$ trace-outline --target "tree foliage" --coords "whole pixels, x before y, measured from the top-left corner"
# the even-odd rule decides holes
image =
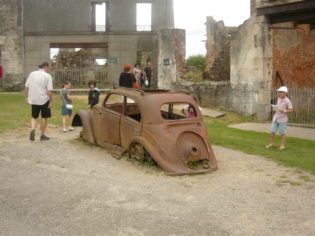
[[[186,61],[186,65],[190,67],[194,67],[200,70],[200,71],[204,71],[206,67],[206,57],[202,55],[193,55],[195,56],[190,56]]]

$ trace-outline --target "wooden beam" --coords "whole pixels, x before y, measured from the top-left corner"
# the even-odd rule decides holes
[[[312,12],[305,12],[301,13],[285,14],[268,16],[269,21],[271,24],[278,23],[288,22],[292,21],[296,22],[311,23],[315,18],[315,10]]]
[[[305,0],[307,1],[289,3],[285,4],[278,5],[265,7],[261,7],[257,8],[257,15],[264,15],[268,16],[273,15],[292,13],[296,12],[313,11],[315,10],[315,1],[311,0]]]

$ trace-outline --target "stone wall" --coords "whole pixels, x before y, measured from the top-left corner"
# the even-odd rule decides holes
[[[216,21],[211,17],[207,17],[206,27],[207,29],[207,40],[206,44],[207,52],[207,63],[206,72],[204,76],[206,80],[216,81],[229,80],[230,78],[230,43],[231,35],[236,31],[236,27],[225,27],[225,26],[223,21]]]
[[[24,1],[25,11],[24,19],[25,23],[25,32],[29,33],[40,32],[44,33],[47,32],[66,32],[86,32],[93,31],[92,26],[92,13],[91,9],[92,3],[104,1],[84,0],[28,0]],[[152,3],[152,29],[157,30],[166,28],[170,29],[174,28],[173,0],[152,0],[148,1],[128,0],[106,0],[108,12],[108,29],[112,32],[125,32],[136,31],[137,27],[137,15],[136,4],[140,2],[145,2]]]
[[[256,17],[254,16],[247,20],[232,37],[231,46],[231,76],[230,80],[232,89],[237,96],[233,97],[232,104],[233,108],[243,113],[255,115],[260,119],[268,119],[270,107],[270,92],[272,77],[272,55],[269,26],[264,17]]]
[[[43,61],[48,60],[50,48],[50,43],[56,43],[60,42],[67,43],[108,43],[109,46],[107,50],[108,60],[108,73],[110,83],[114,85],[118,84],[119,75],[122,71],[124,64],[130,64],[134,65],[137,61],[137,52],[142,52],[146,55],[150,55],[153,69],[153,76],[152,81],[153,85],[169,89],[176,81],[177,73],[180,74],[184,67],[185,61],[185,30],[166,29],[152,32],[140,33],[118,34],[95,35],[91,34],[79,35],[30,35],[25,37],[25,72],[28,74],[35,69],[38,64]]]
[[[134,34],[104,35],[95,35],[91,34],[81,35],[60,35],[30,36],[25,36],[25,73],[28,74],[35,69],[39,63],[49,59],[50,47],[50,43],[56,43],[60,42],[67,43],[108,43],[109,46],[108,51],[108,73],[110,83],[114,85],[118,84],[119,75],[122,71],[124,64],[135,64],[137,61],[137,51],[150,51],[153,58],[152,63],[153,64],[154,76],[153,80],[156,81],[157,72],[157,57],[158,53],[157,50],[158,46],[157,35],[150,33],[145,33],[141,34],[133,33]]]
[[[290,87],[315,87],[315,30],[311,30],[309,25],[298,25],[297,27],[293,24],[288,23],[286,24],[278,24],[272,26],[273,44],[273,64],[274,78],[276,71],[278,71],[286,85]],[[280,86],[280,80],[273,80],[273,87],[275,88]]]
[[[231,104],[232,95],[231,92],[232,90],[229,81],[204,81],[199,83],[195,83],[189,82],[183,80],[179,80],[177,84],[177,88],[183,90],[187,91],[197,98],[200,106],[209,107],[221,108],[226,109],[233,110],[230,104]]]
[[[0,41],[1,59],[0,64],[2,64],[4,72],[4,87],[8,90],[18,90],[22,88],[24,80],[24,50],[23,52],[24,45],[23,36],[22,5],[22,1],[18,0],[0,0]]]

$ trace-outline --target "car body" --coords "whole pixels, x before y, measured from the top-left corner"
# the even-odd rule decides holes
[[[110,91],[105,98],[103,103],[95,106],[89,110],[85,111],[81,110],[74,116],[73,122],[73,126],[83,126],[81,135],[87,142],[107,148],[116,146],[120,147],[132,157],[144,161],[149,155],[167,174],[183,174],[200,173],[217,169],[217,164],[215,156],[210,144],[208,134],[204,124],[201,112],[194,98],[187,93],[181,92],[162,90],[141,90],[122,88],[118,88]],[[203,168],[195,169],[193,163],[202,163]]]

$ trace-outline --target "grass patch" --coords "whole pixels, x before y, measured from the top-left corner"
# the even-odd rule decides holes
[[[203,80],[203,75],[202,77],[203,72],[199,70],[195,71],[190,71],[185,74],[186,79],[195,83],[202,82]]]
[[[296,138],[287,137],[287,149],[280,151],[276,148],[266,149],[265,145],[269,143],[270,134],[251,131],[246,131],[228,127],[229,124],[236,123],[247,122],[253,118],[234,115],[235,116],[216,119],[206,119],[206,123],[211,139],[211,143],[214,144],[241,151],[248,154],[252,154],[266,157],[271,159],[282,165],[299,168],[299,169],[308,171],[315,175],[315,141],[307,140]],[[280,136],[276,142],[280,143]]]
[[[22,127],[26,125],[30,126],[31,114],[31,108],[26,102],[25,97],[23,93],[0,93],[0,102],[1,106],[0,119],[0,133],[8,130],[17,128]],[[60,113],[61,101],[60,96],[55,94],[53,97],[52,118],[49,119],[49,124],[60,125],[61,127],[61,117]],[[72,99],[74,106],[74,113],[81,109],[87,109],[87,97],[83,96],[79,97],[77,96]]]

